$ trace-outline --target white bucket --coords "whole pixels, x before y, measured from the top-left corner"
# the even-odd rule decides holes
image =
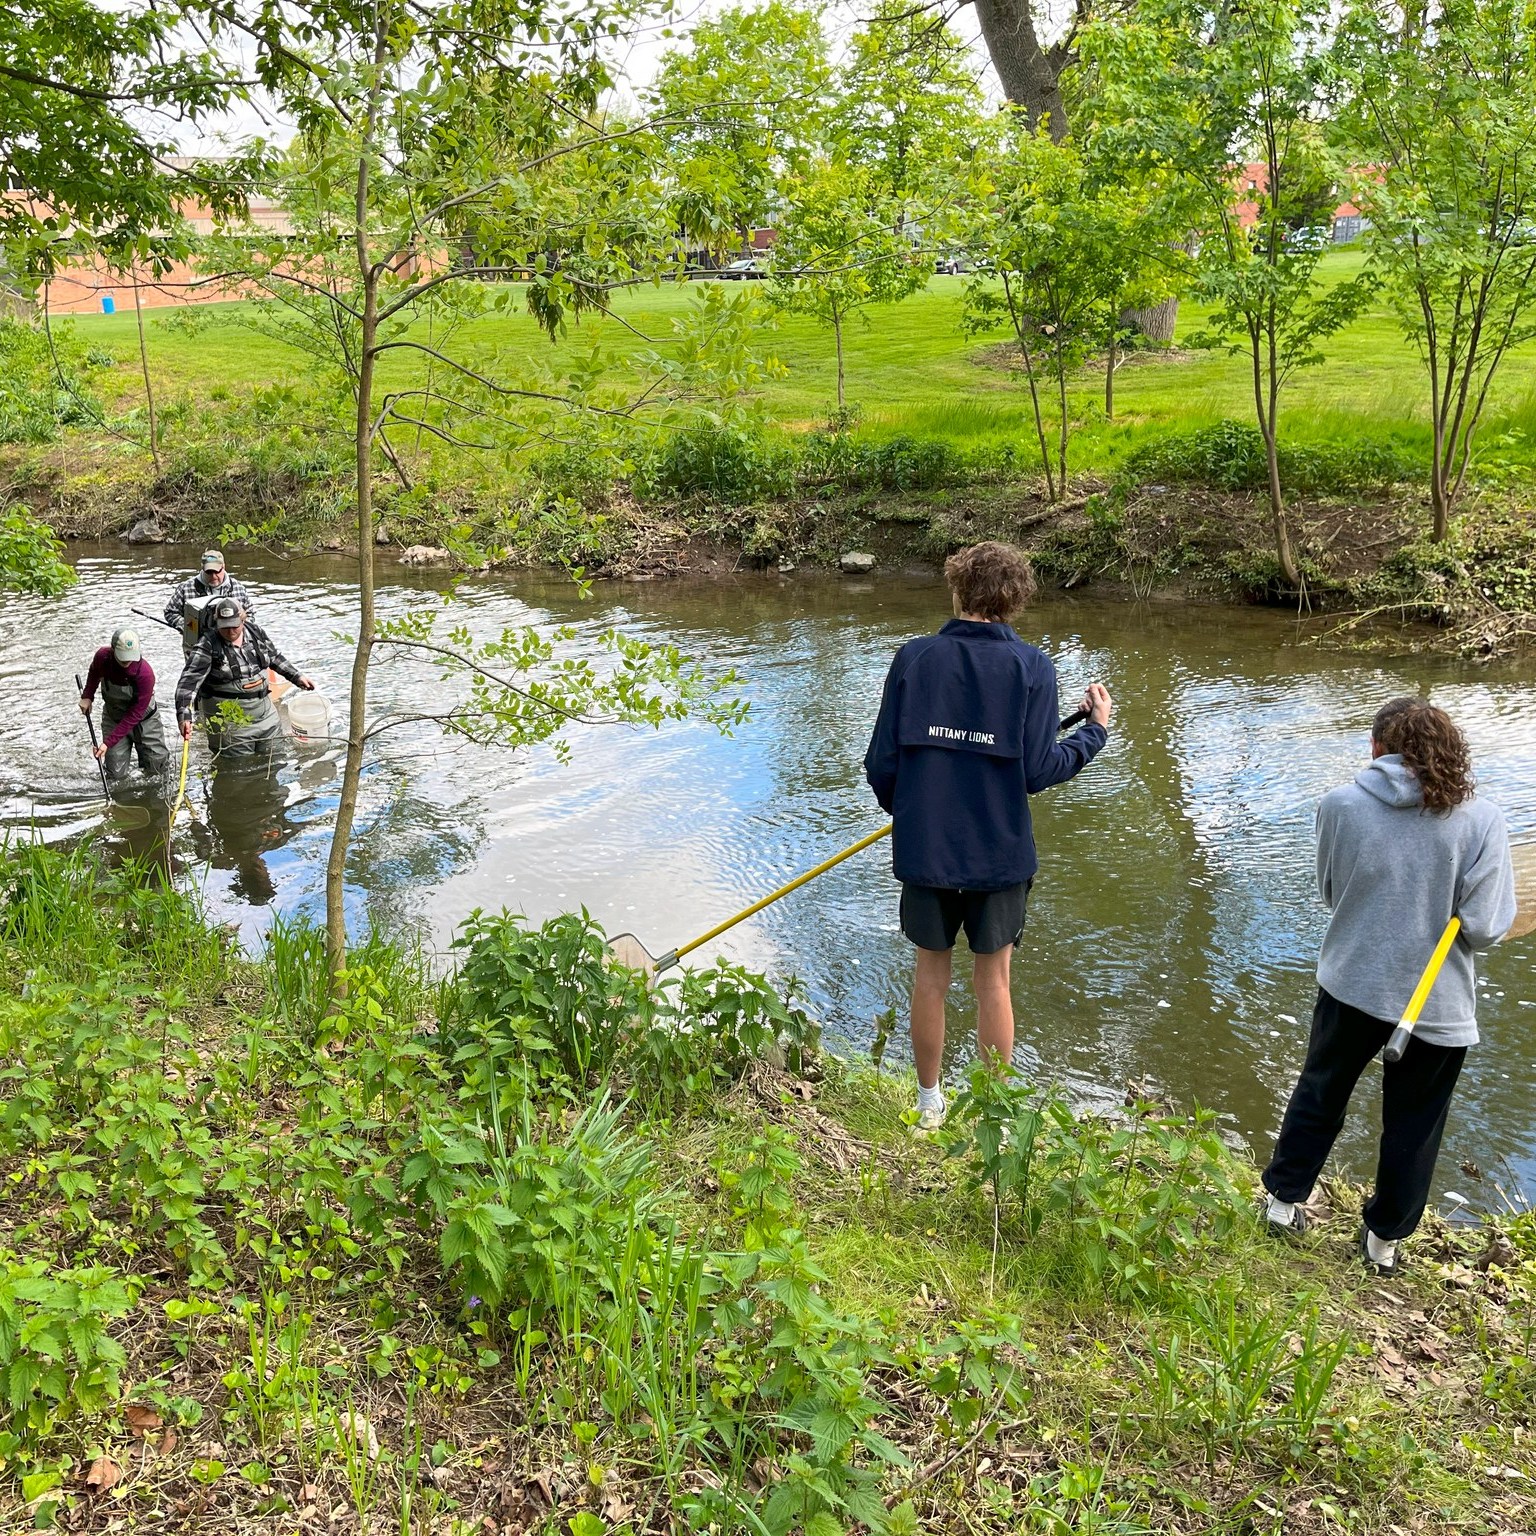
[[[277,706],[290,732],[298,739],[310,739],[327,736],[329,730],[330,710],[328,702],[318,693],[294,689],[285,694],[279,701]]]

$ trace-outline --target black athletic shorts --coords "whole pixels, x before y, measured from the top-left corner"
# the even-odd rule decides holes
[[[965,891],[903,883],[900,905],[901,932],[917,947],[937,951],[951,950],[962,926],[973,954],[989,954],[1020,943],[1024,924],[1027,898],[1032,881],[1003,889],[987,891]]]

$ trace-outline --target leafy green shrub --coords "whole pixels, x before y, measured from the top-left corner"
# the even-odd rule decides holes
[[[637,479],[637,490],[648,496],[699,497],[727,504],[740,504],[788,492],[793,481],[793,454],[788,445],[773,438],[757,423],[704,418],[666,435],[644,465]]]
[[[793,1072],[805,1071],[819,1046],[819,1029],[799,1005],[799,987],[792,980],[781,994],[763,976],[724,962],[716,968],[683,971],[674,983],[670,980],[645,1001],[625,1053],[626,1066],[638,1090],[664,1105],[697,1095],[721,1083],[734,1080],[754,1058],[777,1057]]]
[[[585,913],[561,915],[532,930],[506,911],[491,917],[476,909],[465,922],[453,944],[462,954],[453,1017],[447,1022],[449,1039],[457,1046],[466,1043],[461,1026],[468,1021],[488,1023],[517,1019],[537,1021],[547,1032],[564,1075],[578,1083],[607,1074],[633,1016],[644,1003],[643,981],[609,964],[603,932]]]
[[[133,1286],[103,1266],[53,1269],[45,1259],[20,1260],[10,1254],[0,1256],[0,1471],[30,1456],[56,1425],[76,1412],[95,1412],[118,1395],[120,1372],[127,1361],[122,1347],[109,1335],[108,1324],[128,1313],[134,1300]]]
[[[1124,1124],[1095,1116],[1078,1117],[1064,1099],[999,1075],[978,1062],[952,1108],[945,1136],[949,1152],[965,1160],[971,1186],[990,1191],[1001,1230],[1033,1245],[1054,1241],[1063,1262],[1079,1271],[1091,1284],[1123,1299],[1151,1300],[1207,1246],[1215,1246],[1247,1212],[1248,1198],[1238,1182],[1238,1165],[1221,1141],[1213,1115],[1200,1110],[1189,1120],[1137,1113]]]
[[[54,324],[52,350],[46,333],[39,327],[12,320],[0,319],[0,443],[35,444],[55,441],[64,426],[89,424],[99,419],[100,409],[89,389],[90,375],[113,362],[111,355],[84,349],[68,324]]]
[[[960,483],[974,475],[975,468],[953,444],[943,439],[922,439],[906,434],[875,440],[856,437],[843,431],[811,435],[802,445],[797,466],[799,478],[820,485],[834,485],[846,489],[880,489],[894,491],[929,490]]]
[[[1228,419],[1209,426],[1165,434],[1133,450],[1124,460],[1122,474],[1135,483],[1163,480],[1194,483],[1225,491],[1257,491],[1267,487],[1268,477],[1263,439],[1256,426]],[[1393,442],[1352,442],[1330,443],[1282,441],[1277,452],[1282,484],[1291,491],[1318,495],[1381,491],[1395,483],[1414,478],[1420,470],[1406,451]]]
[[[801,1068],[818,1045],[817,1027],[797,1004],[793,986],[784,997],[763,978],[736,966],[685,972],[651,992],[643,978],[610,960],[603,932],[586,913],[561,915],[532,930],[510,913],[489,916],[477,911],[467,920],[454,944],[464,953],[444,1028],[444,1040],[461,1070],[487,1059],[521,1062],[536,1073],[546,1067],[575,1084],[588,1083],[621,1071],[635,1093],[649,1103],[665,1107],[734,1078],[755,1056],[782,1053],[787,1063]]]
[[[599,510],[610,502],[616,484],[629,467],[626,455],[608,435],[589,426],[572,440],[556,443],[541,454],[533,466],[539,482],[551,500],[567,502],[587,514]]]
[[[0,587],[53,597],[60,595],[76,582],[75,570],[63,559],[63,548],[50,529],[33,516],[29,507],[14,505],[0,509]]]
[[[614,1301],[609,1254],[623,1250],[654,1218],[657,1194],[649,1179],[649,1148],[623,1129],[619,1110],[605,1099],[588,1106],[566,1125],[548,1121],[525,1097],[512,1124],[495,1115],[489,1144],[426,1126],[420,1148],[404,1163],[401,1188],[416,1195],[441,1225],[441,1260],[469,1297],[543,1312],[565,1303],[589,1310],[601,1300]]]

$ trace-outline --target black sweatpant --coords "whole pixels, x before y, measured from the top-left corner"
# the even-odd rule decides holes
[[[1306,1060],[1286,1111],[1272,1160],[1263,1175],[1264,1186],[1275,1198],[1292,1204],[1308,1197],[1344,1123],[1350,1097],[1365,1067],[1382,1049],[1396,1026],[1342,1003],[1319,988]],[[1374,1192],[1362,1212],[1368,1228],[1382,1240],[1400,1240],[1415,1230],[1426,1206],[1452,1094],[1468,1048],[1430,1045],[1414,1036],[1400,1062],[1383,1066],[1382,1132]]]

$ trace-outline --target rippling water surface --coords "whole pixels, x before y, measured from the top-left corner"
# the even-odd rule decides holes
[[[1055,657],[1067,697],[1095,678],[1110,686],[1118,705],[1109,749],[1077,780],[1034,801],[1043,862],[1014,976],[1022,1062],[1087,1099],[1117,1099],[1131,1078],[1179,1103],[1204,1102],[1263,1152],[1302,1054],[1324,913],[1313,890],[1311,828],[1316,799],[1363,765],[1373,710],[1396,692],[1425,691],[1467,729],[1484,791],[1503,805],[1517,834],[1536,838],[1536,694],[1526,669],[1465,667],[1447,660],[1358,660],[1306,645],[1293,621],[1275,612],[1101,603],[1091,599],[1042,601],[1018,627]],[[942,622],[947,602],[937,578],[885,576],[873,581],[744,575],[719,582],[602,585],[583,603],[566,582],[478,577],[457,589],[456,618],[486,636],[509,624],[569,622],[588,635],[614,625],[745,675],[753,718],[732,740],[691,724],[647,733],[606,727],[575,735],[573,761],[447,743],[427,726],[388,735],[368,765],[349,878],[354,920],[415,925],[441,948],[470,909],[509,907],[537,920],[583,904],[612,931],[634,929],[655,953],[684,941],[883,822],[862,779],[860,762],[894,647]],[[134,604],[158,612],[187,552],[124,553],[115,547],[81,554],[79,587],[59,602],[0,596],[0,671],[12,725],[0,775],[0,819],[60,839],[99,827],[102,808],[70,677]],[[211,909],[255,941],[273,912],[319,911],[336,778],[331,757],[312,753],[275,775],[210,774],[198,746],[192,775],[203,824],[178,831],[176,856],[203,879]],[[882,844],[732,931],[710,951],[801,978],[830,1033],[857,1046],[881,1009],[903,1004],[910,954],[896,927],[896,890]],[[1470,1157],[1492,1172],[1502,1154],[1536,1196],[1536,1096],[1530,1064],[1536,1025],[1536,939],[1499,947],[1484,962],[1481,1045],[1470,1057],[1437,1187],[1498,1201],[1457,1168]],[[338,703],[346,694],[352,602],[343,560],[240,561],[275,640]],[[374,667],[373,708],[416,711],[440,696],[436,671],[396,659]],[[398,571],[380,589],[385,617],[441,600],[442,578]],[[167,703],[181,659],[175,635],[141,622]],[[1356,1171],[1367,1169],[1376,1109],[1371,1103],[1352,1121],[1346,1153]],[[953,1039],[971,1022],[964,986],[956,986]]]

